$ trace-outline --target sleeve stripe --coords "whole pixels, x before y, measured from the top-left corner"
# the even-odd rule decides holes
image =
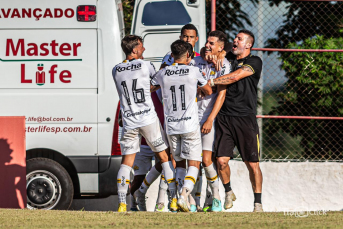
[[[242,66],[246,66],[250,68],[253,72],[254,74],[255,72],[252,66],[245,64]]]

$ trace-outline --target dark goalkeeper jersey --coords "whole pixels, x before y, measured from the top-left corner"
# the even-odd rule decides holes
[[[232,56],[233,58],[228,59],[232,66],[233,72],[237,70],[243,66],[249,67],[253,72],[253,74],[249,76],[242,79],[235,83],[227,85],[226,95],[224,103],[219,113],[219,114],[223,115],[236,116],[246,116],[250,114],[256,115],[257,103],[257,87],[260,77],[262,69],[262,60],[258,56],[254,56],[250,54],[247,57],[237,60],[233,54]]]

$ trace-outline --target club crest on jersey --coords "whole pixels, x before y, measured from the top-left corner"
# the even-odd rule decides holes
[[[117,72],[127,71],[131,70],[132,71],[140,70],[141,68],[141,63],[137,63],[139,64],[134,64],[124,67],[117,66],[116,69]]]
[[[214,73],[213,69],[210,73],[211,76],[215,75],[215,71]]]
[[[170,70],[168,68],[165,73],[165,75],[170,76],[176,74],[181,75],[179,76],[188,75],[189,73],[189,69],[185,68],[187,69]]]

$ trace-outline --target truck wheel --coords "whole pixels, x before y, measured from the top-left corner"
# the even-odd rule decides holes
[[[74,193],[74,189],[72,181],[67,171],[58,163],[50,159],[44,158],[34,158],[27,161],[26,189],[27,191],[27,208],[32,209],[43,209],[48,210],[52,209],[65,210],[69,209],[72,202]]]

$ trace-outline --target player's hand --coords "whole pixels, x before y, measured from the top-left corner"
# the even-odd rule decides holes
[[[201,132],[205,134],[208,134],[211,130],[213,125],[213,121],[207,120],[206,121],[203,125],[201,129]]]
[[[197,96],[202,99],[206,96],[203,91],[202,91],[200,87],[198,87],[197,90]]]
[[[226,54],[226,51],[224,50],[222,50],[218,56],[217,58],[217,62],[215,63],[214,63],[216,71],[220,71],[223,66],[223,62],[225,58]]]

